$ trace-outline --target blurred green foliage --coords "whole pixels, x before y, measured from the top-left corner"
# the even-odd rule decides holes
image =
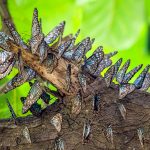
[[[53,1],[43,0],[8,0],[8,7],[12,17],[17,29],[22,36],[26,42],[30,38],[33,9],[36,7],[39,11],[39,15],[42,19],[43,32],[46,34],[56,25],[63,20],[67,21],[66,22],[65,35],[71,33],[75,33],[80,27],[81,33],[78,39],[79,40],[87,36],[89,36],[96,39],[93,48],[87,55],[91,55],[93,51],[96,47],[100,45],[104,46],[104,50],[106,53],[111,51],[118,50],[119,54],[113,58],[114,63],[118,58],[123,57],[124,63],[128,58],[132,59],[130,69],[141,63],[145,65],[144,66],[150,63],[150,44],[150,25],[150,10],[149,8],[150,4],[150,0],[107,0],[109,1],[103,0],[57,0]],[[22,86],[12,91],[5,95],[0,95],[0,118],[6,118],[10,116],[10,112],[9,112],[5,102],[6,97],[8,98],[18,116],[22,115],[21,111],[22,107],[20,100],[20,96],[26,96],[30,87],[27,83]],[[11,79],[17,72],[14,68],[14,71],[7,77],[0,82],[0,86]]]

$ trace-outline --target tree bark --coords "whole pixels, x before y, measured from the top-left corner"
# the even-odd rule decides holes
[[[89,87],[88,91],[97,91],[101,95],[100,110],[96,113],[93,112],[92,99],[92,94],[88,92],[84,96],[82,105],[82,109],[79,115],[74,116],[70,113],[71,109],[71,104],[70,97],[66,96],[63,102],[59,101],[56,102],[50,106],[45,110],[40,118],[33,117],[19,118],[15,126],[14,120],[6,120],[0,121],[0,141],[1,149],[27,149],[34,149],[38,150],[54,149],[55,141],[58,137],[62,138],[64,142],[64,146],[66,150],[81,150],[114,149],[143,149],[148,150],[150,147],[150,96],[148,93],[136,91],[132,93],[122,100],[118,100],[118,87],[115,85],[108,89],[102,79],[98,79],[97,82]],[[91,135],[90,139],[87,143],[83,143],[82,136],[84,123],[86,118],[92,121],[91,130]],[[51,118],[58,113],[61,113],[63,117],[62,128],[59,134],[54,127],[50,122]],[[118,108],[117,102],[123,103],[127,111],[127,115],[125,121],[122,117]],[[31,143],[30,145],[22,135],[22,131],[25,126],[27,126],[29,130],[31,139]],[[144,132],[144,147],[142,148],[138,136],[136,129],[143,128]],[[113,145],[107,138],[106,133],[107,127],[111,124],[113,132]]]

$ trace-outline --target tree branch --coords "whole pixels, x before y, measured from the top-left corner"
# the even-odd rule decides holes
[[[39,118],[33,117],[20,118],[19,124],[13,128],[14,122],[11,120],[0,121],[0,132],[1,130],[0,139],[0,144],[2,148],[19,149],[34,149],[38,150],[43,149],[54,149],[56,139],[61,138],[64,142],[64,146],[66,150],[73,150],[71,149],[80,150],[113,149],[149,149],[150,141],[150,112],[149,114],[150,106],[150,95],[145,92],[136,91],[132,93],[122,100],[117,100],[118,94],[116,87],[112,86],[112,88],[107,88],[104,82],[102,80],[94,84],[94,85],[99,88],[99,92],[101,95],[100,110],[96,113],[93,112],[93,108],[91,100],[91,97],[83,99],[82,109],[79,115],[74,116],[70,113],[71,109],[70,101],[70,97],[65,97],[65,101],[68,98],[67,105],[62,105],[60,101],[56,102],[47,108]],[[92,123],[91,128],[91,136],[88,143],[83,144],[82,136],[83,132],[84,123],[86,119],[90,119]],[[54,127],[50,122],[52,117],[56,115],[57,113],[61,113],[63,117],[62,128],[59,134]],[[121,103],[123,103],[127,111],[126,121],[123,119],[119,111],[117,103],[115,102],[116,100]],[[31,144],[28,143],[26,139],[22,135],[22,131],[25,126],[27,126],[29,130],[31,139]],[[144,131],[144,148],[142,148],[139,139],[137,131],[141,127]],[[113,144],[111,143],[109,138],[107,138],[107,128],[110,123],[113,131]]]
[[[42,63],[40,62],[39,57],[36,56],[31,53],[30,52],[30,51],[19,46],[15,44],[12,40],[8,40],[7,43],[9,46],[10,51],[17,54],[20,49],[21,51],[21,55],[24,63],[29,66],[35,71],[43,78],[51,83],[58,89],[62,92],[68,95],[74,95],[78,91],[80,87],[79,82],[77,76],[78,76],[79,68],[72,63],[71,62],[72,70],[71,75],[72,81],[71,88],[70,86],[69,93],[66,88],[67,87],[66,78],[66,73],[68,61],[62,58],[61,58],[57,61],[57,65],[55,65],[47,66],[44,62]],[[50,67],[53,67],[52,72],[50,72],[48,71]],[[1,48],[5,49],[1,44],[0,46]]]
[[[2,27],[1,31],[2,31],[10,35],[10,32],[4,22],[5,19],[10,20],[8,21],[13,22],[12,19],[11,15],[10,14],[8,9],[8,5],[7,0],[0,0],[0,14],[2,22]]]

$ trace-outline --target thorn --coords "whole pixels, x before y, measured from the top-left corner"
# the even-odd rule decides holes
[[[58,132],[62,131],[61,130],[62,119],[62,115],[59,113],[55,115],[51,120],[51,124],[55,127]]]
[[[40,82],[36,81],[35,81],[31,88],[29,93],[23,106],[22,113],[26,113],[31,107],[40,97],[43,91],[43,87],[42,89]]]
[[[74,51],[73,52],[73,48],[75,45],[76,40],[80,32],[80,29],[77,29],[79,30],[75,33],[74,37],[70,37],[70,38],[66,40],[71,40],[71,43],[67,49],[62,55],[66,58],[69,59],[71,59],[72,56]],[[68,57],[69,54],[69,58]]]
[[[99,63],[100,63],[104,57],[103,47],[101,46],[100,46],[94,51],[93,55],[96,59],[97,65],[97,67]]]
[[[49,93],[48,95],[46,91],[45,93],[45,90],[43,90],[41,95],[40,98],[45,102],[43,103],[49,104],[50,98],[51,100]],[[32,82],[28,82],[31,88],[33,85],[33,83]],[[46,82],[46,84],[47,84],[47,83]]]
[[[119,81],[117,82],[121,84],[125,75],[126,72],[130,64],[130,59],[128,59],[123,66],[119,71],[116,76],[116,80]]]
[[[11,35],[16,43],[21,46],[25,49],[29,48],[28,47],[24,42],[21,37],[19,33],[17,31],[14,25],[15,24],[12,24],[9,20],[5,20],[4,22],[8,28],[10,32]]]
[[[23,74],[23,75],[18,73],[18,74],[11,79],[1,90],[3,93],[6,93],[16,88],[17,87],[21,86],[21,85],[27,81],[28,81],[32,80],[35,76],[35,71],[33,71],[33,70],[29,68],[25,68]]]
[[[80,33],[80,29],[78,29],[74,36],[74,40],[75,39],[74,41],[76,40]]]
[[[67,41],[66,41],[59,46],[57,50],[58,52],[57,58],[58,60],[69,47],[72,41],[72,39],[71,39]]]
[[[114,142],[113,141],[113,131],[111,125],[109,125],[106,131],[107,134],[106,135],[107,139],[111,142],[112,146]]]
[[[102,60],[104,56],[103,47],[101,46],[97,48],[94,52],[92,56],[91,56],[86,60],[84,65],[83,68],[85,71],[91,74],[94,74],[96,70],[97,69],[99,64]]]
[[[5,32],[0,32],[0,40],[1,38],[0,43],[0,47],[5,50],[8,51],[10,51],[8,44],[7,45],[8,40],[14,40],[9,36],[4,33]]]
[[[2,64],[6,62],[12,58],[13,56],[14,55],[10,52],[3,50],[1,50],[0,53],[0,64]]]
[[[81,92],[80,90],[74,98],[73,96],[72,103],[72,108],[71,113],[77,115],[80,113],[82,105],[82,97]]]
[[[135,89],[135,85],[133,84],[128,84],[130,83],[126,84],[121,84],[119,88],[119,99],[123,99],[126,95],[134,91]]]
[[[41,33],[37,35],[33,37],[32,36],[29,43],[31,47],[32,54],[35,54],[39,56],[39,49],[38,49],[41,44],[43,40],[43,34]]]
[[[125,75],[122,81],[122,83],[128,83],[137,72],[141,69],[143,65],[142,64],[138,66],[133,69],[126,74]]]
[[[111,84],[113,79],[115,68],[115,66],[113,64],[106,72],[104,75],[104,77],[106,84],[107,87],[110,87]]]
[[[43,47],[43,45],[42,42],[43,44],[44,34],[42,32],[41,22],[39,22],[38,17],[38,11],[35,7],[33,14],[32,25],[32,33],[30,41],[30,43],[32,54],[37,54],[39,56],[40,54],[39,49],[39,47]],[[42,59],[41,56],[40,57],[40,59]],[[40,46],[41,44],[42,46]],[[41,49],[40,50],[41,52]]]
[[[93,110],[97,112],[99,109],[100,102],[101,98],[100,100],[100,95],[96,94],[93,96]]]
[[[65,25],[65,21],[64,21],[60,23],[55,27],[45,36],[44,40],[45,40],[47,44],[50,44],[54,42],[58,37],[63,35],[63,33]]]
[[[118,51],[113,51],[115,52],[112,52],[108,54],[106,54],[107,59],[112,57],[118,53]]]
[[[40,63],[41,63],[47,58],[48,54],[49,47],[45,41],[43,40],[39,46],[39,53]]]
[[[37,8],[34,8],[33,16],[32,21],[32,37],[34,37],[40,34],[41,32],[41,22],[39,22],[38,17],[38,12]]]
[[[78,63],[81,62],[82,59],[85,54],[86,54],[87,50],[89,50],[91,48],[89,42],[90,42],[90,38],[88,37],[84,39],[83,39],[75,49],[75,50],[72,56],[72,60],[76,62],[74,63]]]
[[[92,48],[92,44],[93,44],[95,40],[94,37],[91,41],[90,39],[91,38],[87,39],[87,43],[85,47],[85,50],[84,55]]]
[[[5,63],[0,64],[0,74],[4,74],[8,69],[10,65],[11,65],[13,61],[13,57],[9,59],[4,62]]]
[[[99,76],[102,71],[106,68],[110,66],[112,64],[112,60],[111,60],[108,58],[104,56],[103,60],[100,62],[98,66],[96,72],[95,70],[94,76]]]
[[[126,112],[127,114],[126,109],[123,104],[119,103],[118,106],[119,109],[122,116],[125,121],[126,118]]]
[[[56,138],[55,142],[55,146],[54,150],[65,150],[64,146],[64,142],[62,138]]]
[[[138,136],[140,141],[141,147],[144,148],[144,129],[142,128],[138,128],[140,129],[137,129]]]
[[[150,66],[150,65],[147,65],[138,77],[134,82],[133,84],[134,84],[137,89],[140,89],[142,86],[147,73],[148,73]]]
[[[78,80],[80,84],[81,88],[82,86],[83,92],[86,92],[86,85],[87,87],[86,82],[86,75],[85,75],[82,73],[78,73]]]
[[[91,121],[87,119],[86,120],[84,124],[83,131],[83,143],[88,143],[90,139],[91,131]]]
[[[150,86],[150,73],[147,73],[141,88],[139,89],[142,91],[147,91]]]
[[[95,38],[94,38],[92,39],[91,40],[91,45],[95,42]]]
[[[13,60],[7,69],[3,74],[0,74],[0,79],[2,79],[8,75],[12,70],[15,63],[15,60]]]
[[[115,78],[120,67],[122,63],[122,58],[120,58],[114,65],[115,69],[114,70],[114,74],[113,78]]]
[[[25,128],[23,130],[23,136],[26,138],[27,142],[31,144],[31,140],[29,130],[27,126],[25,126]]]

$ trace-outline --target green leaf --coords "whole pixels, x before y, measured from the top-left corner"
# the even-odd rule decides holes
[[[87,3],[81,6],[83,10],[83,17],[82,28],[83,32],[95,38],[101,45],[116,49],[126,49],[132,46],[136,41],[141,31],[144,24],[144,1],[142,0],[137,0],[139,1],[133,0],[125,0],[127,1],[121,0],[109,0],[109,2],[105,0],[95,1],[97,0],[93,1],[89,1],[89,3]]]
[[[150,0],[145,0],[145,16],[147,20],[147,21],[150,25],[150,7],[149,9],[150,5]]]

